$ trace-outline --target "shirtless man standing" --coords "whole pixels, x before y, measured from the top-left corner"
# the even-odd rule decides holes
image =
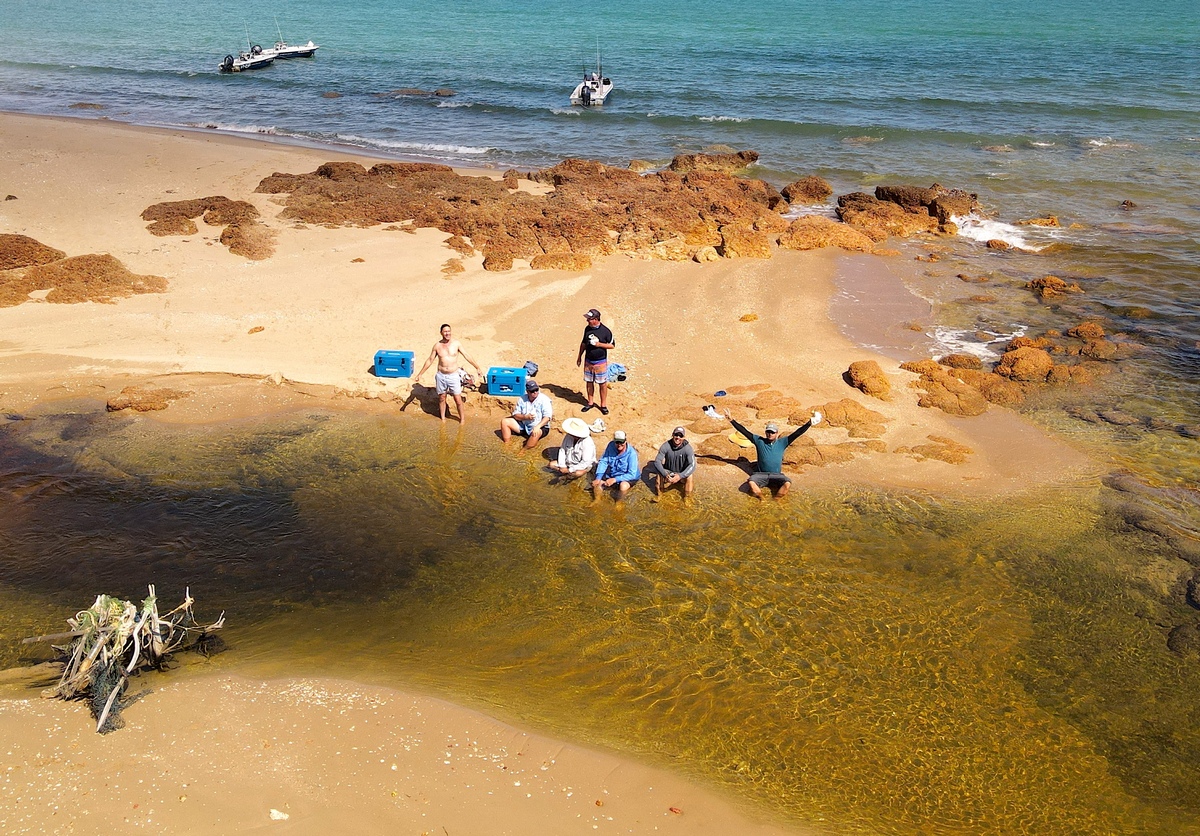
[[[440,329],[441,340],[434,345],[429,356],[416,377],[417,382],[436,359],[435,388],[438,395],[441,420],[445,422],[447,413],[447,394],[452,394],[457,407],[460,423],[465,423],[464,406],[462,395],[461,368],[460,357],[470,363],[482,377],[483,373],[477,363],[466,355],[459,341],[452,338],[450,324],[443,324]]]

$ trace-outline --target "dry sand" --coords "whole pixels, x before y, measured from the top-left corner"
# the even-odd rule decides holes
[[[944,436],[975,451],[960,465],[886,451],[802,473],[801,487],[852,482],[935,491],[1000,493],[1080,475],[1089,462],[1013,413],[993,407],[984,417],[960,420],[920,407],[896,361],[850,343],[829,316],[836,255],[779,251],[771,260],[732,260],[706,265],[610,257],[583,273],[483,270],[480,256],[466,259],[464,272],[448,277],[440,269],[453,253],[438,230],[296,228],[278,218],[278,199],[252,191],[271,172],[305,172],[347,155],[199,132],[137,128],[106,122],[0,115],[0,191],[17,197],[0,203],[0,233],[21,233],[72,255],[111,253],[135,273],[166,277],[168,290],[107,303],[53,304],[38,300],[0,310],[0,412],[22,412],[47,397],[111,397],[127,384],[145,382],[199,393],[159,414],[165,420],[213,420],[255,410],[270,376],[296,383],[281,387],[325,399],[336,390],[351,393],[365,409],[393,408],[414,383],[374,378],[368,371],[377,348],[413,350],[419,368],[444,322],[451,322],[470,356],[485,367],[536,361],[559,418],[580,413],[582,382],[574,360],[587,308],[599,307],[616,336],[615,358],[630,368],[629,381],[613,385],[608,429],[626,428],[645,457],[718,390],[763,383],[809,407],[850,397],[889,419],[883,441],[889,451]],[[274,826],[308,830],[355,829],[418,833],[626,831],[753,832],[724,802],[634,765],[530,736],[453,706],[339,684],[231,682],[169,684],[129,712],[130,728],[110,737],[96,738],[79,707],[37,702],[2,704],[6,778],[0,814],[5,831],[90,829],[124,819],[191,832]],[[232,254],[219,243],[220,228],[203,225],[190,237],[153,237],[139,214],[151,204],[212,195],[252,201],[278,236],[275,256],[256,262]],[[881,402],[850,388],[841,378],[851,361],[877,359],[897,396]],[[698,490],[733,490],[745,477],[735,466],[705,467]],[[494,427],[502,406],[476,398],[468,413],[481,426]],[[809,434],[823,445],[848,441],[847,430],[824,425]],[[357,693],[350,710],[337,697],[313,706],[307,690]],[[105,785],[99,769],[116,764],[121,774]],[[272,823],[270,807],[292,816]]]

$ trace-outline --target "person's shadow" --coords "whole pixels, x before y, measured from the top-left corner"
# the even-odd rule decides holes
[[[587,401],[584,394],[575,390],[556,384],[544,383],[546,384],[540,384],[542,389],[546,390],[555,397],[564,401],[582,406],[586,405]]]
[[[438,398],[435,387],[426,386],[415,382],[408,397],[399,408],[402,413],[410,404],[417,402],[423,412],[434,417],[440,417],[440,411]],[[453,409],[453,403],[448,408]]]

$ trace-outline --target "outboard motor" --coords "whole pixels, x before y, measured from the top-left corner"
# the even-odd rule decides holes
[[[220,72],[231,72],[233,68],[234,58],[232,55],[226,55],[220,65]]]
[[[582,102],[584,106],[591,106],[591,89],[589,86],[585,85],[582,90],[581,95]]]
[[[251,49],[251,54],[256,56],[261,54],[263,50],[262,49],[261,45],[254,44]]]

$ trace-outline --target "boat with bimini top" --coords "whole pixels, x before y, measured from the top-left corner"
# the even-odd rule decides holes
[[[596,71],[585,73],[583,81],[578,84],[571,94],[570,100],[572,105],[588,107],[603,105],[613,89],[613,84],[610,78],[604,76],[598,51]]]

